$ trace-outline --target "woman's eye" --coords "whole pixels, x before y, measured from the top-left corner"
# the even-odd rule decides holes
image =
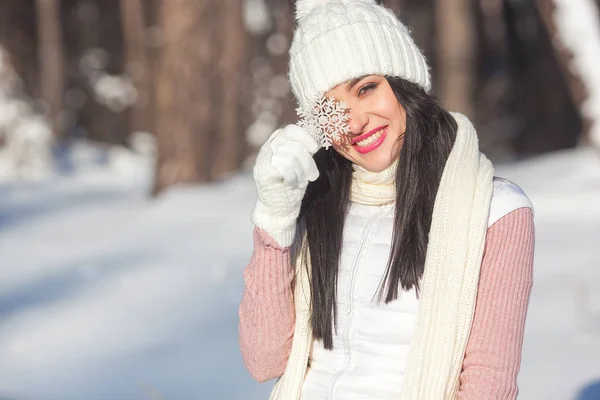
[[[360,88],[357,94],[358,94],[359,97],[363,95],[368,93],[377,88],[377,84],[373,83],[369,83]]]

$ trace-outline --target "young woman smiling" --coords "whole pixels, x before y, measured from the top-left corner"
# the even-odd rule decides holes
[[[240,310],[240,343],[244,361],[252,376],[259,382],[277,378],[271,399],[516,399],[525,318],[532,281],[534,233],[532,204],[516,184],[493,176],[493,166],[479,150],[475,129],[465,116],[443,110],[431,95],[428,66],[406,29],[393,13],[371,0],[299,0],[296,5],[298,23],[290,51],[290,81],[304,120],[276,131],[260,149],[254,170],[258,198],[251,218],[255,226],[253,256],[244,273],[245,288]]]

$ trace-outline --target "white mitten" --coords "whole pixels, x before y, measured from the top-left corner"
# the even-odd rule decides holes
[[[275,131],[259,151],[254,168],[254,177],[257,189],[258,198],[252,216],[252,222],[259,228],[265,231],[282,247],[289,247],[293,241],[296,225],[296,219],[299,213],[302,199],[309,181],[313,181],[318,178],[319,172],[312,156],[320,147],[312,135],[303,128],[296,125],[289,125],[280,130]]]

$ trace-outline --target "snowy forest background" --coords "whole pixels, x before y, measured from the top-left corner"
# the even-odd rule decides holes
[[[266,399],[272,383],[258,385],[246,374],[237,345],[237,309],[243,287],[242,272],[252,252],[252,226],[249,219],[255,196],[250,170],[257,150],[275,128],[297,120],[286,76],[288,48],[294,24],[292,0],[0,0],[0,400]],[[536,252],[535,279],[527,325],[519,384],[522,400],[600,399],[600,79],[600,0],[383,0],[409,25],[432,66],[434,92],[448,109],[464,112],[475,121],[483,149],[497,166],[496,175],[513,180],[525,190],[536,206]]]

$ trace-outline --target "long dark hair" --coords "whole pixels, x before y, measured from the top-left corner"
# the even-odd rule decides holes
[[[434,203],[444,166],[456,138],[457,125],[453,117],[439,106],[435,98],[424,91],[420,86],[399,78],[386,77],[399,102],[406,111],[406,132],[400,153],[396,177],[396,198],[391,250],[386,271],[379,292],[379,299],[388,303],[398,297],[399,286],[405,290],[415,289],[419,294],[419,281],[423,274]],[[298,220],[298,238],[306,237],[308,245],[303,248],[310,253],[311,323],[313,338],[322,339],[325,348],[332,349],[332,321],[336,321],[336,292],[339,263],[345,219],[350,202],[350,190],[352,175],[352,164],[330,147],[317,152],[314,157],[320,172],[319,178],[307,186]]]

